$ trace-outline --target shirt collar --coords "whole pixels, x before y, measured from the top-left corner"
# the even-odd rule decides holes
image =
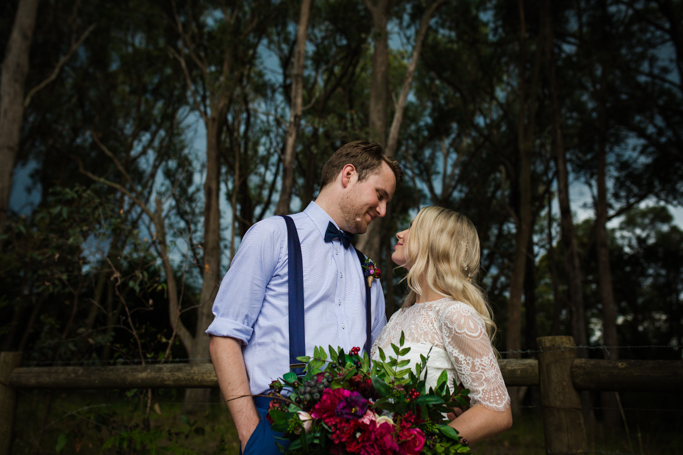
[[[329,223],[332,222],[339,230],[339,227],[335,221],[318,205],[312,200],[304,211],[304,212],[311,219],[318,230],[320,235],[323,240]]]

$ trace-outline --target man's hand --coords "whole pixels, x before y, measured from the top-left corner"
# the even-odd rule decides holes
[[[247,442],[259,423],[260,417],[254,405],[248,383],[247,375],[241,348],[241,341],[232,338],[211,336],[210,352],[220,389],[235,424],[243,452]]]
[[[257,418],[254,423],[250,418],[248,422],[245,421],[242,425],[244,433],[241,435],[238,429],[238,436],[240,441],[241,449],[241,453],[244,453],[248,441],[258,425],[261,419]]]

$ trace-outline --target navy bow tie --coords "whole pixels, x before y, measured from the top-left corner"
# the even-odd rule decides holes
[[[351,244],[352,239],[351,235],[345,232],[340,230],[331,222],[329,222],[324,238],[324,242],[331,242],[336,238],[340,240],[345,249]]]

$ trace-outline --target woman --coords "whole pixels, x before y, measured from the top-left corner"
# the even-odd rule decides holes
[[[449,388],[454,380],[470,390],[471,406],[452,420],[450,424],[470,443],[481,441],[512,426],[510,400],[491,343],[495,328],[490,309],[481,291],[473,282],[479,270],[480,247],[476,229],[469,219],[458,213],[441,207],[426,207],[419,212],[407,230],[397,233],[397,242],[392,258],[393,262],[409,271],[406,278],[410,291],[401,310],[394,314],[373,346],[371,356],[376,358],[378,347],[391,353],[391,343],[398,344],[402,331],[405,335],[405,347],[412,348],[407,356],[413,368],[420,360],[420,355],[428,355],[426,388],[434,387],[441,372],[447,371]]]

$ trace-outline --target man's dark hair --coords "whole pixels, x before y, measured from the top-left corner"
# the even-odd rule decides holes
[[[383,162],[387,163],[395,175],[397,186],[403,178],[403,172],[397,162],[384,154],[383,148],[379,144],[366,141],[354,141],[344,145],[333,154],[328,160],[322,169],[321,189],[333,182],[341,171],[347,164],[351,164],[355,167],[358,174],[358,181],[362,181],[374,173],[378,172]]]

